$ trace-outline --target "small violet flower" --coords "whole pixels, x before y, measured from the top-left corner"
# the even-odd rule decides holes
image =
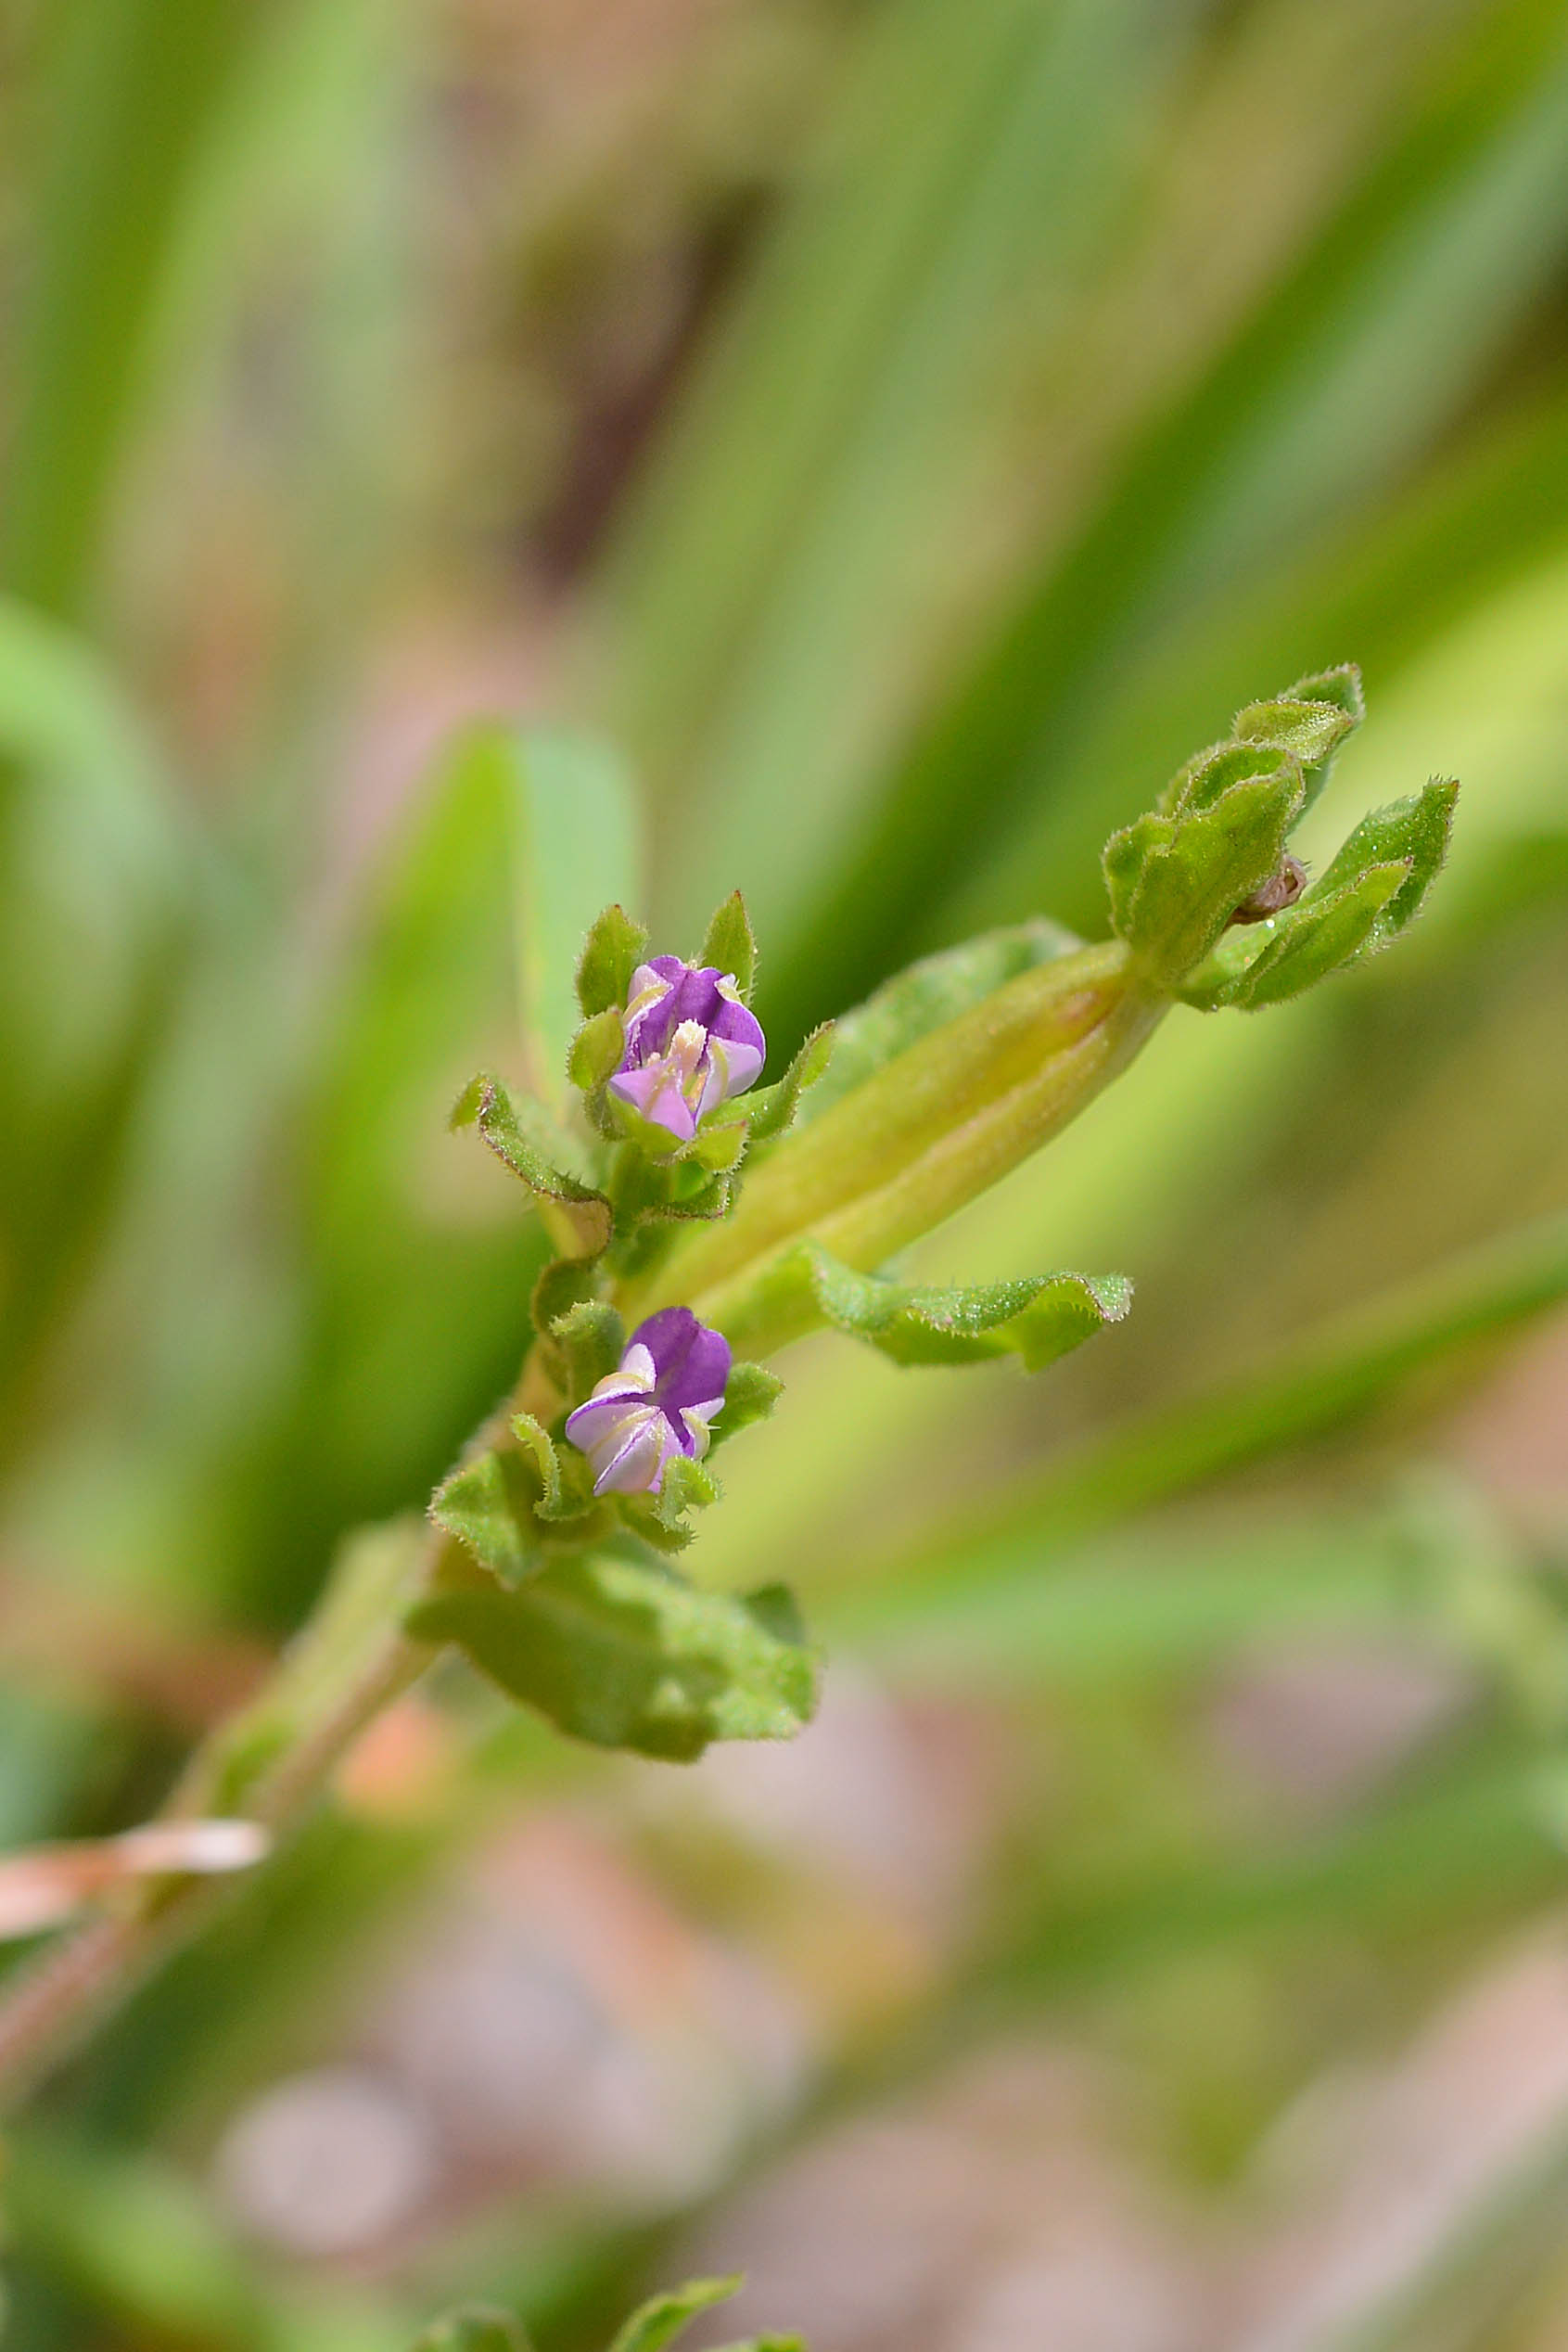
[[[661,955],[635,969],[626,1013],[625,1049],[620,1066],[609,1081],[609,1092],[682,1143],[691,1141],[703,1116],[750,1087],[762,1068],[766,1048],[761,1027],[740,999],[733,978],[709,966],[692,966],[673,955]]]
[[[636,1329],[617,1370],[598,1383],[588,1399],[567,1418],[565,1434],[591,1461],[595,1473],[594,1492],[658,1492],[668,1462],[679,1454],[700,1461],[709,1448],[709,1421],[722,1404],[732,1361],[730,1347],[720,1334],[702,1324],[689,1308],[672,1307],[652,1315]]]

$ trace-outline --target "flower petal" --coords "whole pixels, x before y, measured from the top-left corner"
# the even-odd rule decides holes
[[[632,1335],[632,1344],[645,1347],[656,1367],[656,1397],[665,1411],[672,1415],[688,1405],[700,1405],[716,1397],[721,1400],[733,1361],[729,1344],[720,1334],[701,1323],[688,1307],[667,1308],[644,1322]]]

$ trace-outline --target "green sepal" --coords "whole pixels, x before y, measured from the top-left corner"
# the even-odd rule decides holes
[[[1304,794],[1300,767],[1290,755],[1264,746],[1251,752],[1254,762],[1263,762],[1250,779],[1228,784],[1212,801],[1168,815],[1151,812],[1113,837],[1105,848],[1103,865],[1115,927],[1163,987],[1174,991],[1213,948],[1237,907],[1277,872]]]
[[[606,1301],[587,1298],[571,1305],[550,1325],[550,1339],[559,1356],[568,1400],[574,1405],[583,1400],[599,1381],[617,1370],[625,1348],[624,1325],[618,1311]]]
[[[755,981],[757,955],[755,940],[742,893],[738,889],[721,903],[709,922],[699,958],[700,965],[716,968],[720,974],[733,978],[741,999],[749,1003]]]
[[[543,1344],[553,1373],[564,1372],[564,1361],[554,1337],[554,1325],[579,1305],[596,1298],[595,1271],[591,1261],[564,1257],[548,1262],[537,1278],[530,1297],[529,1310],[532,1327]]]
[[[588,933],[577,967],[576,982],[578,1000],[586,1021],[611,1008],[623,1010],[629,999],[633,972],[644,959],[650,937],[645,928],[632,920],[618,903],[607,907],[594,921]]]
[[[418,2336],[411,2352],[531,2352],[531,2341],[518,2320],[505,2311],[491,2306],[465,2305],[438,2318]]]
[[[782,1379],[763,1365],[746,1361],[733,1362],[721,1409],[710,1424],[711,1444],[714,1448],[745,1428],[770,1417],[784,1385]]]
[[[513,1098],[497,1077],[480,1072],[465,1089],[450,1115],[449,1125],[454,1131],[474,1124],[490,1149],[556,1218],[576,1244],[575,1256],[593,1258],[607,1246],[612,1232],[612,1213],[606,1196],[554,1164],[559,1140],[550,1132],[543,1113],[527,1098]]]
[[[618,1067],[625,1052],[625,1023],[623,1007],[612,1004],[587,1019],[576,1032],[568,1051],[567,1074],[571,1083],[591,1098],[595,1097]]]
[[[700,1462],[679,1453],[667,1461],[657,1493],[618,1496],[623,1521],[659,1553],[672,1553],[684,1549],[695,1537],[692,1513],[710,1506],[720,1498],[718,1484]]]
[[[735,1115],[726,1117],[720,1112],[703,1123],[690,1143],[682,1146],[677,1157],[694,1162],[713,1175],[732,1171],[745,1157],[752,1126],[742,1105],[738,1104],[724,1106]]]
[[[1015,1352],[1029,1373],[1041,1369],[1128,1311],[1132,1284],[1125,1277],[1061,1273],[975,1286],[906,1285],[856,1272],[835,1259],[818,1246],[808,1242],[797,1253],[820,1313],[836,1328],[871,1344],[895,1361],[905,1366],[964,1364]]]
[[[809,1083],[811,1092],[798,1106],[797,1123],[807,1125],[879,1071],[886,1063],[1026,971],[1077,951],[1083,942],[1061,927],[1041,916],[1021,925],[994,930],[923,959],[893,977],[860,1005],[832,1023],[832,1064]]]
[[[514,1588],[538,1571],[545,1553],[534,1507],[542,1500],[542,1480],[536,1456],[504,1447],[486,1451],[457,1467],[435,1491],[428,1513],[436,1527],[455,1539],[485,1568],[504,1584]]]
[[[584,1455],[574,1447],[557,1448],[544,1428],[533,1416],[520,1412],[512,1415],[509,1425],[526,1460],[529,1462],[539,1476],[540,1494],[532,1508],[546,1541],[557,1527],[569,1527],[573,1542],[585,1540],[585,1530],[579,1523],[593,1515],[595,1535],[612,1525],[610,1508],[594,1495],[593,1467]]]
[[[816,1705],[816,1672],[789,1597],[775,1587],[745,1598],[700,1590],[659,1560],[603,1555],[557,1559],[518,1590],[486,1589],[440,1593],[416,1606],[407,1623],[415,1639],[460,1643],[478,1668],[568,1734],[589,1743],[674,1761],[694,1761],[715,1739],[789,1738],[810,1718]],[[666,2338],[628,2336],[622,2342],[649,2345]]]
[[[825,1076],[835,1051],[835,1025],[830,1022],[818,1027],[809,1035],[777,1082],[741,1099],[751,1144],[768,1143],[784,1134],[795,1122],[803,1095]]]

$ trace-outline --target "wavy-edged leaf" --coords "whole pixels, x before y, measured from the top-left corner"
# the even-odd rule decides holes
[[[534,1512],[543,1489],[536,1459],[506,1447],[486,1450],[453,1470],[437,1489],[429,1507],[430,1519],[445,1533],[458,1540],[478,1563],[505,1584],[515,1586],[537,1571],[544,1556]],[[559,1493],[558,1475],[552,1483]]]
[[[790,1738],[810,1717],[816,1705],[816,1670],[789,1596],[776,1586],[745,1598],[699,1590],[657,1559],[606,1555],[558,1560],[518,1589],[443,1593],[417,1606],[408,1623],[416,1639],[458,1642],[479,1669],[569,1734],[591,1744],[676,1761],[694,1760],[715,1740]]]
[[[805,1244],[797,1256],[820,1312],[834,1326],[872,1345],[901,1365],[962,1364],[1015,1352],[1028,1371],[1039,1370],[1126,1314],[1131,1301],[1131,1284],[1126,1277],[1060,1273],[975,1286],[906,1285],[854,1272],[814,1244]]]
[[[538,1108],[526,1098],[514,1098],[497,1077],[483,1072],[471,1080],[451,1113],[450,1124],[455,1131],[474,1124],[490,1149],[544,1204],[554,1211],[575,1243],[577,1256],[594,1257],[607,1246],[612,1231],[612,1212],[606,1197],[555,1164],[557,1144]]]

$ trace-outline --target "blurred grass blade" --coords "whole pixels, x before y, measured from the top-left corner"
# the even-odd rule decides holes
[[[525,728],[479,738],[472,757],[492,757],[505,773],[512,796],[519,991],[527,1079],[533,1090],[557,1113],[567,1101],[566,1064],[570,1044],[581,1019],[573,982],[585,937],[604,907],[615,902],[635,911],[642,896],[634,788],[625,767],[609,746],[559,730]]]
[[[152,311],[198,143],[229,74],[267,14],[242,0],[77,0],[50,29],[57,51],[45,142],[49,162],[39,203],[37,270],[21,364],[22,410],[8,454],[0,575],[11,591],[56,614],[75,615],[90,589],[105,511],[134,402]]]
[[[613,719],[682,820],[681,847],[657,876],[665,918],[686,929],[742,877],[765,941],[816,883],[825,845],[843,832],[864,730],[907,658],[911,608],[925,600],[970,474],[985,458],[1021,368],[1020,305],[1054,313],[1087,273],[1143,155],[1151,94],[1167,83],[1201,12],[1139,0],[900,0],[867,13],[798,186],[660,453],[605,580],[618,642]]]
[[[10,1453],[25,1432],[27,1388],[96,1224],[113,1198],[127,1135],[172,1003],[196,868],[150,736],[91,651],[60,627],[17,602],[0,600],[0,917],[6,941],[0,985],[0,1453]]]
[[[927,943],[979,850],[998,846],[1046,795],[1103,696],[1125,691],[1127,668],[1201,599],[1243,573],[1257,577],[1414,460],[1464,400],[1568,238],[1568,26],[1540,0],[1516,0],[1485,11],[1450,57],[1434,96],[1185,400],[1156,418],[1064,559],[1053,554],[965,679],[887,779],[854,861],[788,951],[766,1005],[786,1034],[860,994],[887,967]],[[1039,837],[1039,887],[1052,913],[1066,913],[1052,879],[1091,860],[1106,819],[1131,814],[1141,783],[1115,778],[1116,807],[1091,794],[1061,804],[1061,823]],[[983,788],[988,819],[983,836],[974,824],[975,795]]]

